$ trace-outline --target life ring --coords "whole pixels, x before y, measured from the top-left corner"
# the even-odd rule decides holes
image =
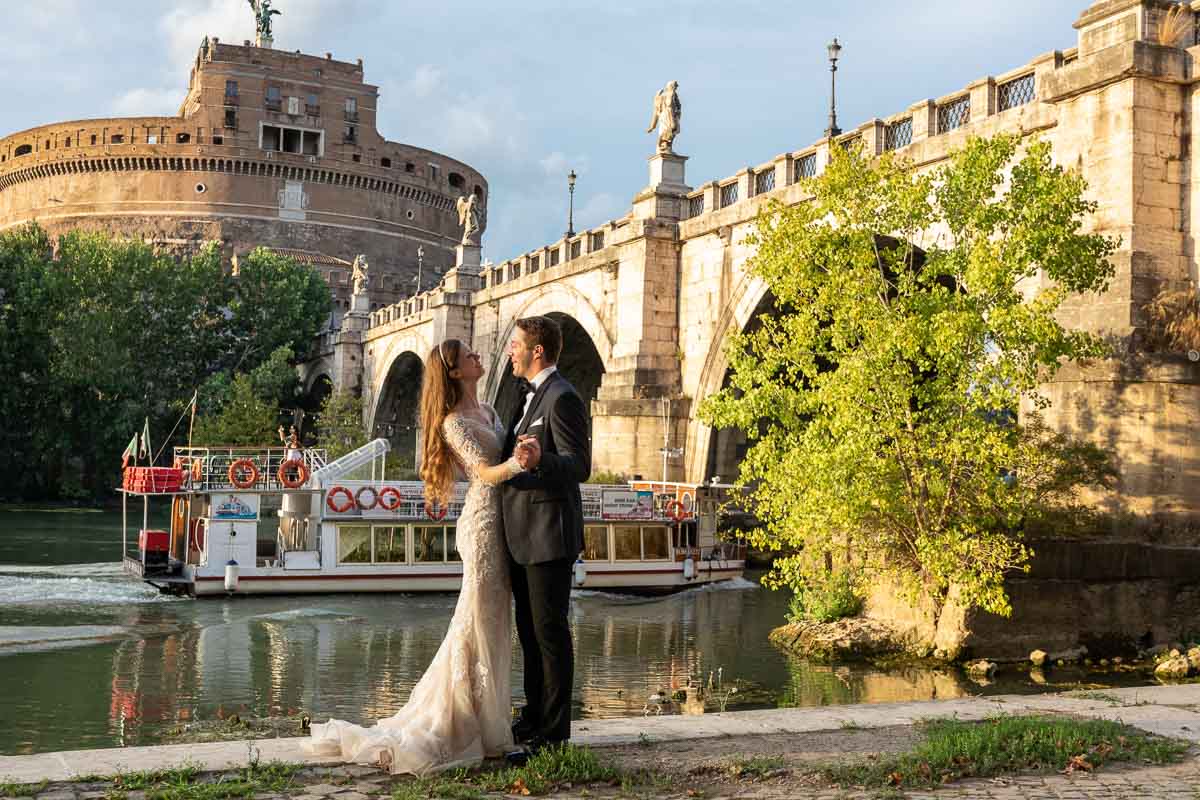
[[[173,469],[181,474],[181,486],[185,488],[190,488],[191,482],[190,473],[186,466],[182,457],[176,456],[173,463]]]
[[[355,501],[355,497],[348,488],[341,486],[335,486],[329,492],[326,499],[326,503],[329,509],[335,513],[344,513],[349,511],[354,507]],[[335,502],[335,497],[339,494],[344,494],[346,499],[345,504],[341,506]]]
[[[298,458],[294,458],[283,461],[280,465],[277,472],[277,477],[280,483],[286,487],[292,489],[297,489],[307,482],[310,476],[309,469],[302,459]],[[289,479],[288,474],[293,470],[296,476]]]
[[[362,486],[355,494],[355,502],[360,510],[371,510],[375,508],[378,503],[379,495],[377,491],[372,486]],[[362,499],[364,492],[370,492],[370,504],[365,503]]]
[[[687,516],[687,512],[683,503],[678,500],[672,500],[665,506],[665,513],[676,522],[682,522]]]
[[[386,486],[378,493],[378,503],[381,508],[387,511],[393,511],[397,509],[403,501],[403,497],[398,489],[392,486]]]
[[[250,458],[241,458],[232,462],[228,469],[227,474],[230,484],[239,489],[247,489],[253,486],[258,480],[260,476],[259,469]],[[239,480],[239,475],[243,476]]]
[[[203,472],[203,459],[198,457],[193,459],[191,466],[191,475],[193,482],[199,483],[201,480]]]
[[[427,501],[424,509],[428,518],[438,521],[445,519],[448,513],[448,504],[445,505],[435,506]]]
[[[172,534],[172,539],[174,539],[177,531],[181,532],[186,530],[187,516],[188,511],[185,500],[182,496],[178,496],[174,498],[173,507]]]

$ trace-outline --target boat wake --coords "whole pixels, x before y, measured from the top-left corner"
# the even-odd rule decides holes
[[[172,599],[161,594],[154,587],[129,579],[118,573],[112,576],[77,577],[63,576],[59,573],[29,573],[21,575],[5,574],[6,567],[0,565],[0,607],[20,605],[60,603],[75,605],[102,605],[161,602]]]
[[[122,637],[127,629],[115,626],[0,626],[0,654],[62,648],[95,643],[99,640],[105,640]]]
[[[698,585],[671,594],[655,596],[642,596],[598,590],[573,589],[570,596],[574,599],[598,599],[632,605],[650,603],[697,594],[710,592],[755,590],[761,588],[759,584],[742,577],[736,577],[728,580]]]
[[[121,562],[99,562],[93,563],[45,565],[0,564],[0,575],[49,575],[67,577],[106,578],[123,578],[124,574]]]

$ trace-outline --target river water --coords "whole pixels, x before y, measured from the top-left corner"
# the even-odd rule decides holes
[[[363,723],[391,714],[402,705],[445,633],[455,600],[452,595],[345,595],[200,600],[168,598],[120,573],[120,513],[0,510],[0,754],[155,743],[184,721],[210,719],[236,713],[244,717],[280,717],[308,713],[318,722],[331,716]],[[650,697],[693,680],[714,684],[706,709],[819,705],[938,698],[1003,691],[1034,691],[1040,688],[1014,677],[985,687],[968,681],[955,670],[910,669],[884,672],[869,667],[812,665],[784,656],[767,642],[768,632],[785,621],[787,598],[746,579],[651,600],[577,590],[571,614],[577,654],[575,718],[630,716],[664,711]],[[519,655],[512,681],[519,696],[521,683]]]

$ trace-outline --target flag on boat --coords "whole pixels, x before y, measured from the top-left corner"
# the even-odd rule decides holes
[[[127,468],[131,459],[136,459],[138,450],[138,436],[135,432],[122,455],[122,469]]]
[[[149,422],[147,417],[145,421],[140,443],[138,450],[138,454],[139,458],[150,458],[151,452]]]

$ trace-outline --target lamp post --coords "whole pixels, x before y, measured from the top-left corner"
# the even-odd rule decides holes
[[[424,251],[422,246],[419,246],[417,251],[418,261],[418,274],[416,277],[416,285],[415,294],[420,294],[421,290]]]
[[[826,137],[831,138],[840,135],[842,131],[837,125],[836,110],[836,80],[837,62],[842,48],[836,37],[827,47],[828,57],[830,62],[831,76],[831,97],[829,126],[826,132]]]
[[[573,196],[577,177],[573,170],[567,176],[569,192],[569,210],[568,227],[565,236],[568,238],[575,236],[575,232],[573,228]]]

